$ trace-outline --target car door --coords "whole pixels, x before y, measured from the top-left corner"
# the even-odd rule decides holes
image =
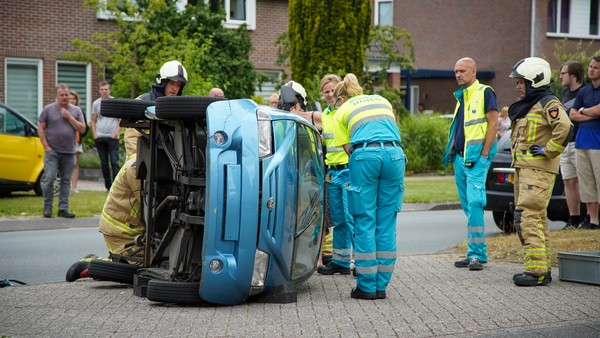
[[[38,178],[31,174],[35,166],[41,159],[43,162],[43,155],[38,148],[39,140],[37,136],[32,135],[32,129],[21,117],[16,115],[13,111],[4,106],[0,106],[0,179],[5,180],[28,182],[33,182]]]

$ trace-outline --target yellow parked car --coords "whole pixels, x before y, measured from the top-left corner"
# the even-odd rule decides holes
[[[0,102],[0,195],[7,195],[14,191],[28,191],[33,189],[38,196],[42,196],[41,182],[44,165],[44,149],[38,136],[37,125],[32,122],[14,109]]]

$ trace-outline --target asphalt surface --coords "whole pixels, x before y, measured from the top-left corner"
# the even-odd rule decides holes
[[[352,299],[349,294],[356,281],[352,276],[323,276],[316,274],[298,288],[296,303],[280,304],[250,302],[234,306],[180,306],[157,303],[135,296],[130,286],[114,283],[89,280],[0,288],[0,336],[17,337],[253,337],[469,337],[600,337],[600,286],[560,281],[558,268],[553,270],[554,281],[547,286],[520,288],[512,283],[512,274],[522,270],[521,264],[489,262],[481,272],[455,268],[452,263],[460,257],[449,254],[399,256],[387,293],[387,299],[370,301]],[[98,218],[4,219],[0,220],[1,231],[14,231],[70,227],[97,226]],[[403,205],[403,211],[457,208],[456,204],[442,205],[409,205]]]

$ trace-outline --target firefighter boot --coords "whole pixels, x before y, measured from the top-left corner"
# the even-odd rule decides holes
[[[89,262],[94,259],[98,258],[98,255],[89,254],[81,260],[73,264],[68,270],[66,274],[66,282],[72,282],[80,278],[88,277],[88,272]]]
[[[513,278],[514,283],[518,286],[532,286],[547,285],[551,282],[551,278],[548,272],[540,275],[525,272],[520,274],[516,274]]]

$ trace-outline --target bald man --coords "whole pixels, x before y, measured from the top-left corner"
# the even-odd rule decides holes
[[[224,91],[219,88],[215,87],[211,89],[208,96],[211,97],[215,97],[224,98]]]
[[[468,247],[466,258],[455,262],[455,266],[461,268],[467,268],[472,271],[482,270],[484,265],[488,260],[484,228],[484,209],[486,202],[485,180],[492,160],[496,153],[496,135],[498,128],[498,110],[495,93],[491,87],[480,83],[476,77],[477,68],[474,59],[466,57],[458,60],[454,66],[455,79],[460,87],[454,94],[456,101],[456,105],[445,152],[443,160],[446,165],[453,164],[456,184],[463,211],[467,217]]]

